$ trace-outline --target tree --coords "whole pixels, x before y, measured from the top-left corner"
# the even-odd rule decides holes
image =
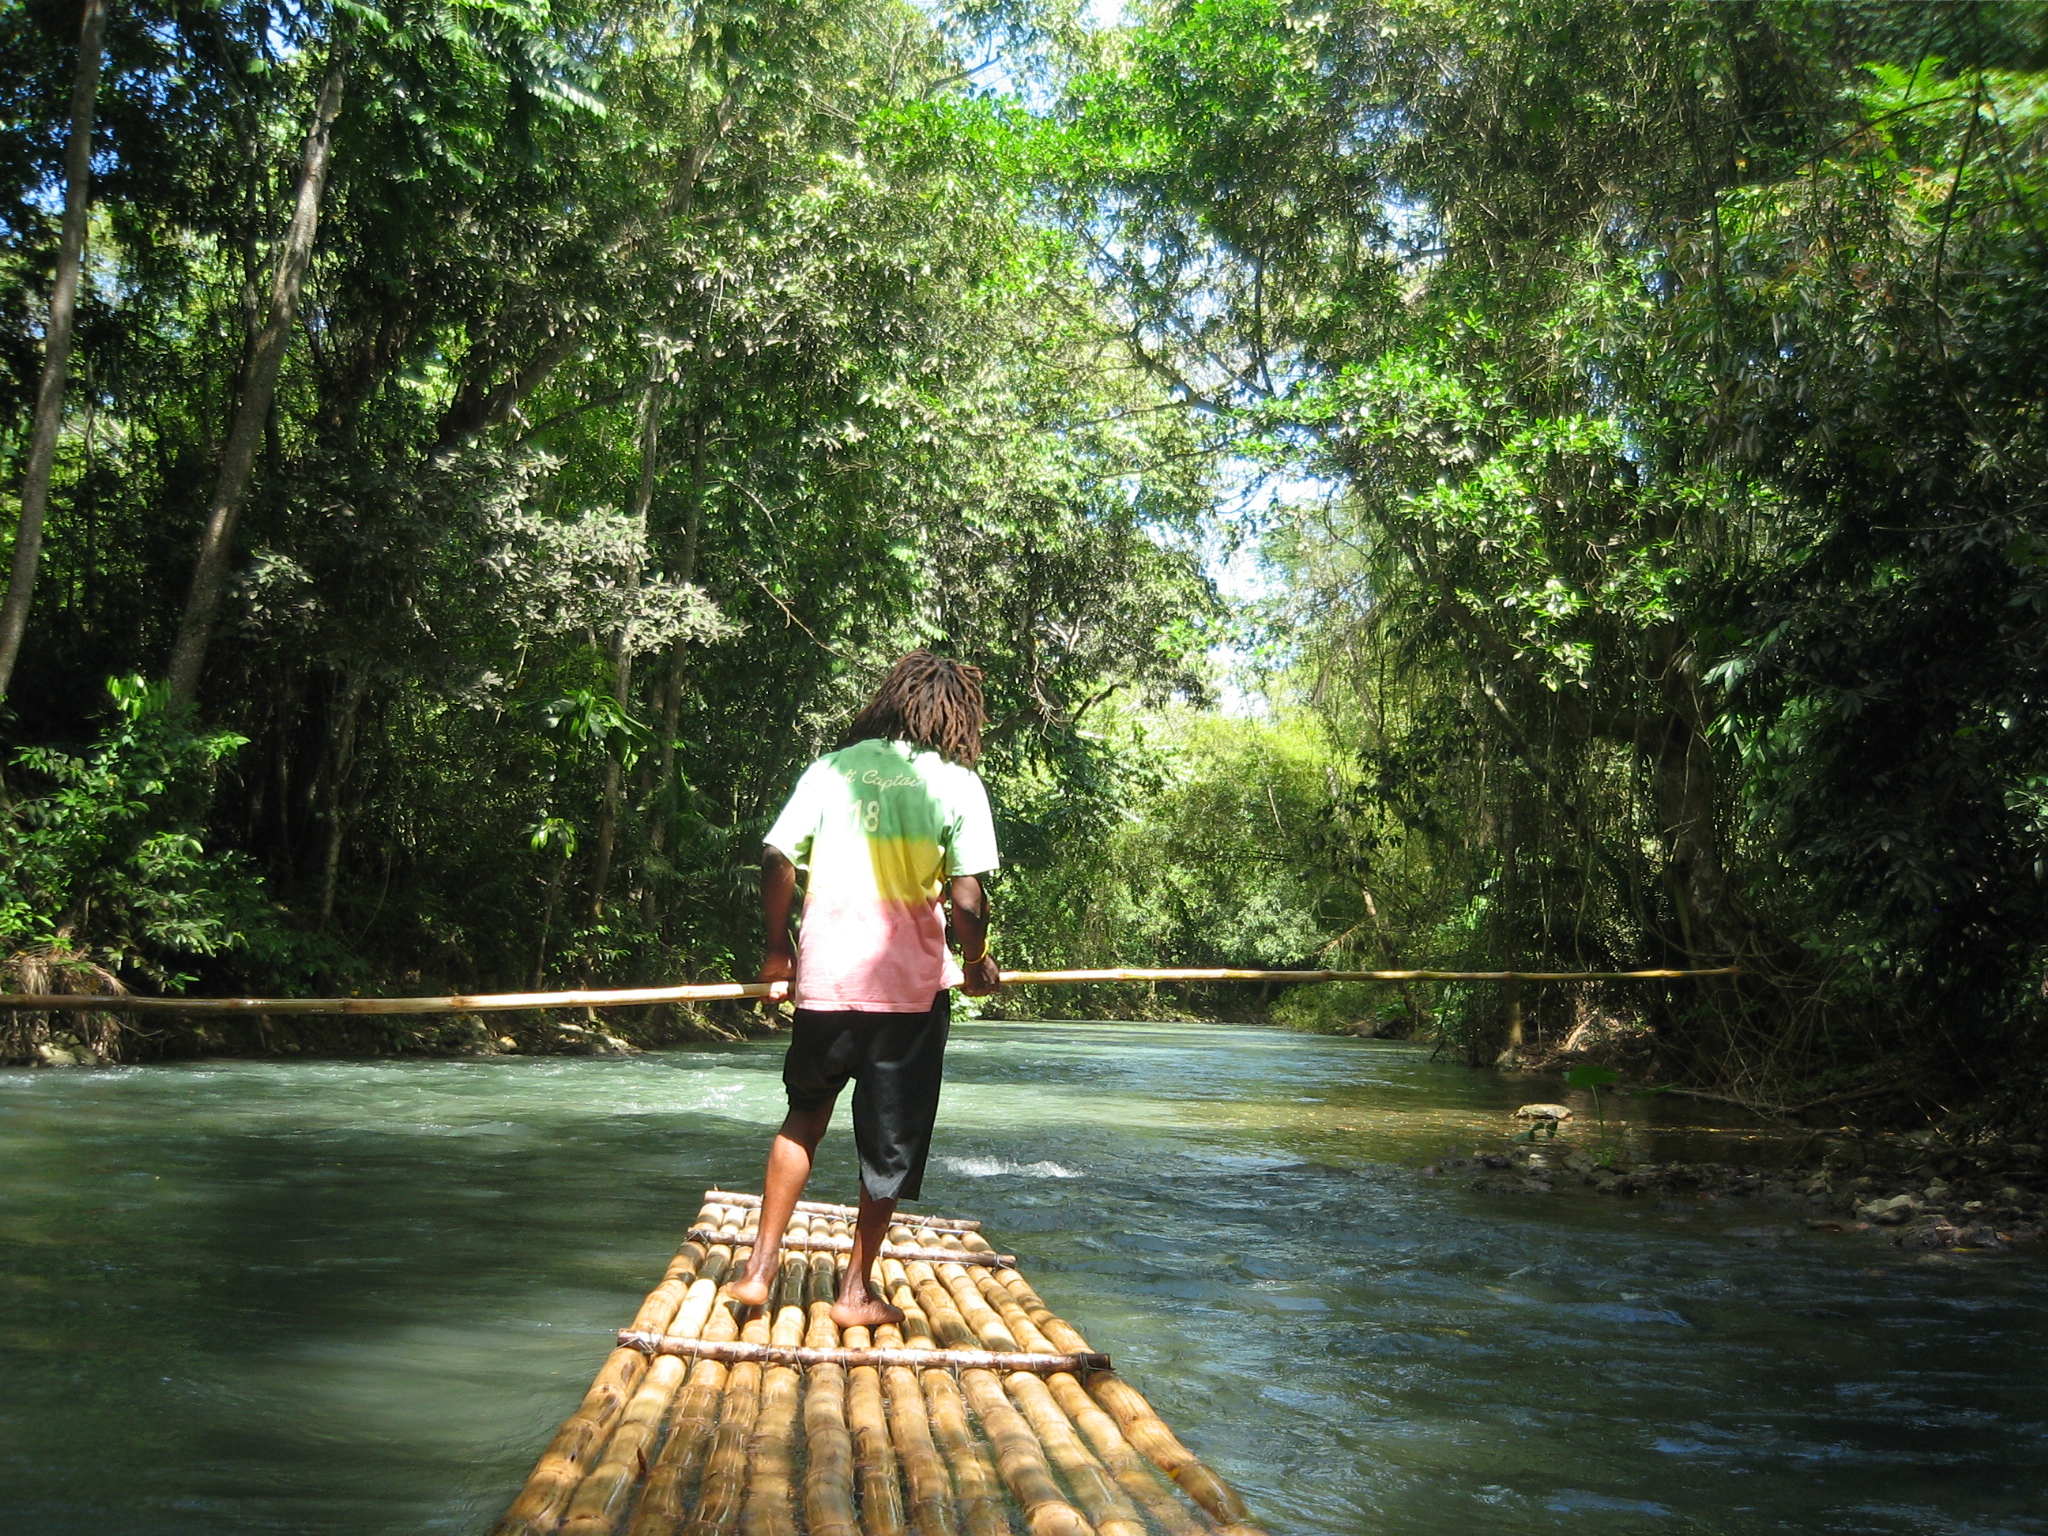
[[[44,360],[35,400],[29,454],[23,475],[9,586],[0,611],[0,702],[5,700],[25,632],[34,588],[71,358],[74,314],[87,229],[94,114],[107,22],[107,0],[85,0],[70,108],[64,182],[64,203],[55,273],[44,330]]]
[[[334,125],[340,113],[348,69],[347,36],[335,36],[318,88],[295,185],[290,221],[277,250],[261,328],[252,338],[238,402],[201,532],[190,592],[173,641],[168,671],[170,707],[179,708],[193,704],[228,579],[234,532],[272,406],[278,380],[298,315],[300,295],[312,258],[331,157]]]

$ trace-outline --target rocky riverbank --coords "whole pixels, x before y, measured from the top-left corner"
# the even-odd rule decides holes
[[[1838,1135],[1822,1139],[1819,1160],[1795,1168],[1639,1160],[1584,1133],[1447,1154],[1421,1171],[1428,1177],[1468,1177],[1474,1189],[1494,1195],[1544,1195],[1577,1187],[1612,1197],[1682,1205],[1748,1206],[1778,1219],[1757,1231],[1779,1238],[1801,1230],[1855,1231],[1907,1248],[1999,1250],[2040,1239],[2048,1219],[2048,1159],[2037,1144],[1997,1142],[1956,1144],[1925,1131],[1901,1135]]]

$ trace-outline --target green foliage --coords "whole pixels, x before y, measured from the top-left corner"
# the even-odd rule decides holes
[[[165,710],[163,688],[131,677],[109,680],[114,717],[88,752],[79,756],[48,748],[21,748],[14,757],[18,780],[44,788],[12,800],[0,822],[0,950],[52,944],[91,953],[109,965],[135,969],[162,985],[189,979],[169,967],[276,939],[259,877],[245,857],[231,850],[209,850],[202,834],[217,769],[247,742],[229,730],[197,731]]]
[[[1116,318],[1038,188],[1066,151],[1045,121],[974,86],[974,39],[1000,36],[1058,70],[1079,37],[1057,6],[979,6],[951,19],[888,0],[809,5],[350,4],[331,9],[126,7],[113,21],[73,401],[27,651],[2,725],[13,744],[75,742],[93,727],[79,699],[167,651],[249,330],[320,73],[338,56],[349,70],[313,267],[237,539],[235,576],[200,694],[201,717],[245,739],[185,828],[206,849],[239,852],[325,976],[272,973],[268,983],[469,988],[730,973],[755,959],[759,834],[797,774],[902,650],[932,644],[988,669],[997,799],[1100,808],[1135,769],[1083,731],[1107,701],[1197,697],[1216,605],[1191,541],[1209,501],[1214,435],[1115,356]],[[13,6],[0,33],[0,399],[32,393],[57,122],[70,75],[60,16]],[[258,928],[219,918],[208,984],[266,965]],[[37,886],[22,923],[65,923],[64,893]]]
[[[1902,1111],[1987,1093],[2040,1109],[2048,1045],[2036,996],[2048,908],[2031,787],[2048,757],[2034,708],[2048,608],[2039,598],[2041,415],[2044,38],[2036,9],[2004,4],[1343,4],[1311,12],[1258,0],[1161,8],[1068,97],[1090,159],[1070,195],[1128,301],[1146,355],[1276,471],[1329,490],[1280,503],[1266,533],[1284,588],[1272,611],[1281,675],[1356,744],[1360,783],[1429,854],[1398,942],[1455,965],[1743,964],[1741,985],[1540,1000],[1531,1027],[1550,1042],[1596,1013],[1642,1016],[1674,1073],[1775,1101],[1893,1088]],[[1443,996],[1440,1023],[1480,1061],[1502,1038],[1496,998]]]
[[[1271,722],[1206,715],[1183,707],[1135,715],[1114,712],[1101,724],[1094,795],[1080,799],[1071,778],[1010,780],[1001,805],[1008,868],[998,889],[1004,965],[1010,968],[1162,967],[1343,968],[1346,957],[1370,950],[1370,923],[1361,905],[1359,881],[1332,832],[1332,793],[1349,769],[1310,716]],[[1238,1017],[1271,1001],[1236,988],[1105,988],[1080,998],[1038,999],[1035,1006],[1116,1014],[1221,1010]],[[1360,989],[1311,989],[1287,997],[1280,1016],[1305,1027],[1356,1030],[1362,1018],[1379,1022],[1379,1001]]]
[[[91,269],[34,626],[4,727],[34,788],[9,820],[17,938],[79,930],[144,969],[178,953],[471,986],[722,973],[752,960],[759,834],[790,783],[902,649],[932,644],[988,669],[990,776],[1008,852],[996,940],[1008,961],[1559,969],[1741,963],[1739,983],[1539,992],[1523,999],[1539,1047],[1599,1024],[1648,1024],[1666,1076],[1764,1097],[1930,1109],[1960,1096],[2047,1115],[2048,791],[2048,552],[2038,360],[2048,351],[2048,41],[2035,8],[1999,3],[1361,0],[1162,3],[1098,33],[1069,6],[467,4],[181,9],[144,2],[115,16],[102,109]],[[138,709],[84,756],[98,684],[165,654],[317,77],[338,57],[350,71],[312,275],[242,523],[235,582],[201,699],[214,736]],[[25,3],[0,12],[0,397],[26,420],[48,260],[69,19]],[[1207,655],[1233,629],[1197,557],[1230,506],[1278,580],[1253,620],[1273,717],[1210,716]],[[1307,1027],[1434,1032],[1482,1063],[1504,1043],[1503,993],[1480,985],[1259,999]],[[1022,101],[978,87],[981,45],[1000,46]],[[1215,1000],[1122,993],[1080,1005],[1161,1010]],[[256,876],[289,929],[326,947],[276,948]],[[1261,470],[1284,495],[1237,494]]]

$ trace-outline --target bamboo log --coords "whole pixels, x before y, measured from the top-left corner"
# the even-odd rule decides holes
[[[966,1536],[1013,1536],[1005,1510],[1004,1486],[989,1451],[973,1433],[960,1383],[948,1370],[934,1367],[918,1372],[916,1380],[936,1445],[941,1448],[957,1494],[958,1519]],[[937,1343],[901,1261],[883,1260],[880,1267],[893,1302],[906,1314],[900,1334],[911,1347],[934,1348]]]
[[[575,1413],[561,1425],[523,1489],[493,1530],[493,1536],[546,1536],[556,1530],[578,1485],[604,1448],[612,1429],[649,1368],[649,1359],[643,1353],[620,1346],[611,1353]],[[696,1243],[686,1243],[671,1263],[663,1281],[644,1302],[638,1316],[665,1329],[672,1321],[684,1294],[673,1282],[690,1283],[706,1251]],[[700,1214],[699,1221],[715,1219],[717,1209],[707,1206]]]
[[[1095,1536],[1094,1528],[1061,1490],[1028,1421],[1011,1405],[995,1372],[977,1369],[960,1372],[961,1391],[988,1435],[1001,1474],[1024,1511],[1032,1536]],[[931,1264],[915,1260],[906,1265],[906,1275],[935,1333],[949,1347],[971,1347],[978,1341]]]
[[[1004,1377],[1005,1388],[1076,1503],[1102,1536],[1149,1536],[1141,1513],[1082,1441],[1043,1381],[1034,1375],[1014,1371]],[[982,1342],[993,1349],[1017,1349],[1020,1343],[982,1294],[966,1265],[946,1264],[936,1270],[957,1308]]]
[[[802,1393],[801,1372],[793,1365],[771,1364],[763,1372],[759,1411],[750,1447],[749,1477],[740,1525],[742,1536],[796,1536],[795,1501],[796,1433]],[[777,1349],[799,1346],[806,1329],[809,1264],[803,1256],[785,1249],[780,1259],[776,1307],[769,1342]],[[798,1217],[791,1226],[807,1230],[810,1218]]]
[[[1154,1467],[1129,1444],[1108,1414],[1089,1398],[1074,1373],[1048,1373],[1045,1384],[1060,1408],[1080,1430],[1102,1462],[1130,1498],[1170,1536],[1208,1536],[1208,1528],[1195,1517],[1171,1484],[1163,1481]],[[992,1273],[984,1269],[973,1275],[984,1296],[1027,1350],[1051,1352],[1051,1343]]]
[[[595,1008],[784,996],[785,983],[709,983],[674,987],[413,997],[239,998],[193,998],[133,995],[0,993],[0,1010],[189,1014],[362,1015],[453,1013]],[[1002,973],[1005,986],[1142,981],[1254,981],[1293,984],[1420,980],[1554,983],[1707,978],[1745,974],[1740,966],[1706,968],[1563,972],[1408,970],[1349,971],[1132,968]]]
[[[954,1513],[954,1488],[933,1436],[932,1421],[916,1371],[906,1364],[888,1364],[881,1370],[885,1404],[891,1436],[906,1487],[909,1522],[919,1536],[960,1536]],[[873,1332],[878,1348],[924,1354],[928,1361],[935,1351],[916,1350],[908,1332],[909,1314],[906,1310],[904,1325],[884,1325]],[[885,1261],[877,1266],[881,1276],[874,1293],[886,1296],[894,1288],[890,1279],[891,1262]],[[900,1261],[893,1266],[900,1274]],[[944,1370],[934,1361],[932,1368]]]
[[[679,1355],[655,1359],[625,1410],[600,1460],[574,1491],[561,1530],[562,1536],[611,1536],[652,1454],[667,1408],[690,1363]],[[674,1319],[672,1337],[694,1340],[700,1335],[715,1305],[717,1286],[724,1277],[732,1255],[729,1246],[712,1246]]]
[[[899,1464],[890,1432],[879,1369],[871,1364],[850,1368],[848,1378],[848,1406],[860,1487],[862,1528],[867,1536],[905,1536],[906,1523]],[[869,1329],[857,1326],[843,1330],[842,1338],[849,1347],[870,1351],[874,1344]],[[843,1288],[846,1261],[836,1259]]]
[[[821,1360],[807,1370],[803,1413],[806,1455],[802,1492],[807,1536],[859,1536],[854,1502],[854,1448],[846,1411],[846,1373],[843,1364]],[[838,1287],[837,1266],[832,1254],[814,1252],[809,1261],[809,1324],[805,1339],[806,1348],[823,1355],[836,1351],[840,1333],[830,1316]]]
[[[931,1217],[898,1213],[897,1223],[910,1227],[963,1232],[978,1232],[983,1224],[977,1219]],[[798,1200],[795,1211],[844,1219],[850,1221],[858,1216],[858,1207],[832,1203]],[[706,1191],[704,1203],[746,1208],[759,1208],[763,1196],[721,1190]]]
[[[1110,1414],[1122,1434],[1227,1530],[1257,1531],[1240,1496],[1177,1439],[1140,1393],[1113,1372],[1091,1373],[1085,1384],[1089,1395]],[[1051,1311],[1016,1270],[996,1271],[996,1276],[1045,1336],[1057,1348],[1074,1350],[1087,1349],[1085,1338]]]
[[[927,1248],[911,1244],[885,1242],[880,1249],[881,1256],[898,1258],[906,1261],[922,1259],[934,1263],[955,1262],[981,1264],[999,1267],[1014,1267],[1015,1256],[988,1251],[980,1253],[958,1253],[940,1248]],[[843,1253],[852,1251],[853,1239],[849,1236],[809,1236],[790,1232],[782,1241],[782,1250],[800,1252],[819,1251]],[[688,1235],[693,1241],[710,1237],[710,1229],[693,1227]]]
[[[687,1536],[725,1536],[738,1525],[748,1483],[748,1449],[759,1413],[763,1367],[758,1362],[742,1362],[728,1369],[718,1405],[718,1419],[705,1454],[703,1474],[696,1505],[684,1530]],[[747,1320],[740,1333],[747,1342],[766,1344],[770,1341],[771,1324],[765,1307]]]
[[[696,1482],[712,1438],[730,1368],[724,1362],[706,1359],[697,1362],[677,1403],[668,1439],[650,1471],[627,1536],[673,1536],[681,1529],[688,1509],[688,1493]],[[714,1293],[712,1309],[701,1336],[710,1341],[732,1341],[739,1333],[737,1310]],[[733,1243],[728,1272],[740,1273],[751,1253],[751,1243]],[[756,1212],[748,1212],[748,1227],[739,1236],[750,1237]]]

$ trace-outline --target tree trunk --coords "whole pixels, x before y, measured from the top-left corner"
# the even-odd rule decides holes
[[[1520,875],[1520,810],[1509,773],[1501,772],[1501,798],[1506,802],[1500,824],[1500,858],[1499,901],[1493,925],[1499,968],[1511,970],[1519,967],[1522,952],[1518,941],[1522,895]],[[1524,1044],[1525,1018],[1519,984],[1510,981],[1503,986],[1502,1057],[1517,1057]]]
[[[1366,913],[1373,927],[1382,965],[1388,970],[1401,970],[1407,967],[1380,912],[1373,892],[1364,880],[1354,876]],[[1427,1020],[1412,983],[1405,980],[1395,984],[1409,1019],[1412,1034],[1418,1038],[1423,1034]]]
[[[347,676],[324,799],[325,831],[318,928],[324,933],[331,920],[337,896],[339,864],[344,840],[346,819],[342,797],[344,782],[352,767],[360,706],[368,684],[368,669],[354,668]]]
[[[615,842],[617,818],[623,784],[623,764],[619,749],[613,749],[608,755],[591,890],[591,914],[594,919],[602,919]],[[645,401],[641,439],[641,465],[633,512],[634,520],[644,535],[648,522],[658,468],[659,425],[661,390],[658,374],[649,380]],[[615,695],[622,711],[629,710],[632,675],[632,654],[628,629],[622,625],[615,647]],[[635,571],[632,584],[637,587],[639,573]]]
[[[671,642],[662,694],[661,731],[658,746],[651,848],[657,855],[665,852],[668,823],[675,810],[675,744],[679,728],[683,686],[687,671],[688,641],[680,635]],[[677,576],[684,583],[695,583],[701,532],[706,428],[705,415],[699,410],[692,423],[690,488]],[[643,911],[646,923],[652,928],[657,914],[653,881],[646,883]]]
[[[25,632],[36,575],[72,348],[73,320],[87,227],[91,147],[108,9],[106,0],[85,0],[70,107],[70,124],[65,161],[66,186],[57,262],[46,329],[45,357],[36,398],[30,448],[21,491],[21,508],[9,585],[0,613],[0,700],[6,696]]]
[[[250,482],[256,454],[263,439],[280,371],[296,322],[300,295],[313,253],[325,181],[331,162],[332,129],[341,107],[347,68],[345,44],[337,39],[322,81],[305,143],[291,219],[277,257],[264,325],[253,346],[215,489],[209,505],[188,600],[177,631],[169,669],[171,705],[188,705],[194,700],[228,578],[234,528]]]
[[[623,773],[621,759],[616,748],[608,753],[591,884],[591,915],[593,919],[602,919],[616,836],[617,815],[621,794]],[[623,631],[615,648],[615,695],[623,711],[628,706],[631,683],[632,657]]]
[[[1709,965],[1742,955],[1752,949],[1750,923],[1736,903],[1725,872],[1717,823],[1717,778],[1706,738],[1683,715],[1673,714],[1650,755],[1652,798],[1665,851],[1665,870],[1689,965]]]
[[[530,990],[537,991],[541,989],[544,978],[549,935],[563,884],[569,868],[570,854],[565,850],[558,860],[549,882]]]

